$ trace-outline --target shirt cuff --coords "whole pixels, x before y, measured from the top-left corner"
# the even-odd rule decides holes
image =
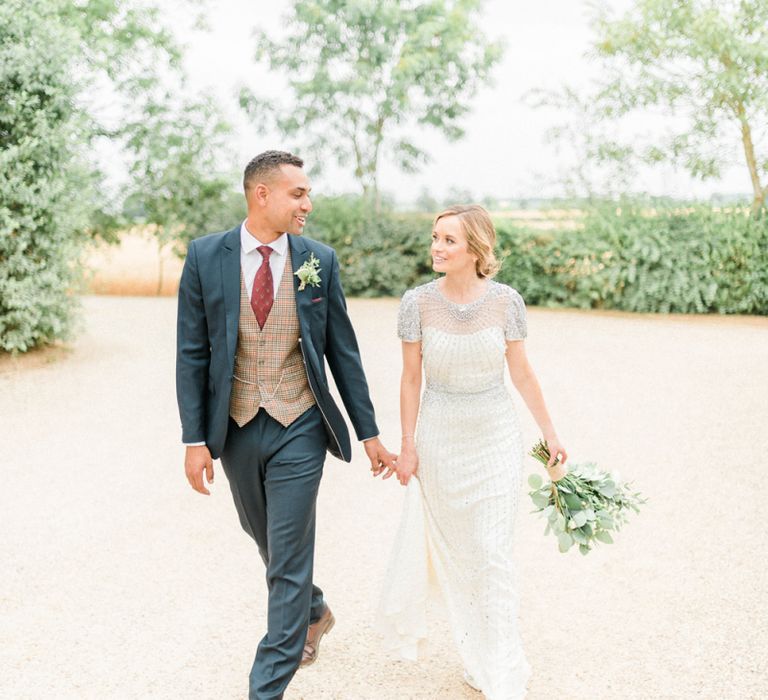
[[[203,441],[201,442],[182,443],[186,446],[205,446],[207,442]]]
[[[379,437],[379,434],[376,434],[376,435],[360,439],[360,442],[364,442],[368,440],[374,439]]]

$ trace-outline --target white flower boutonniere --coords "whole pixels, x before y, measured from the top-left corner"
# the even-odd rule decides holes
[[[319,261],[312,252],[309,259],[294,273],[299,279],[300,283],[298,290],[301,291],[308,285],[315,287],[319,286],[321,281],[319,274],[320,270]]]

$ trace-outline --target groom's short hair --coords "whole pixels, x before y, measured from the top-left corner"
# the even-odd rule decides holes
[[[247,165],[244,172],[243,185],[246,194],[250,188],[258,182],[270,178],[283,165],[289,165],[302,168],[304,164],[302,159],[288,152],[270,150],[259,154],[252,159]]]

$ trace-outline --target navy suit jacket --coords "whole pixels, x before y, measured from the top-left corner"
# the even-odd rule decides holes
[[[241,289],[240,225],[228,232],[211,234],[194,240],[190,243],[180,282],[178,298],[176,388],[182,427],[182,442],[206,442],[213,458],[219,458],[226,439],[234,362],[237,348]],[[325,369],[325,358],[359,440],[377,436],[378,431],[355,335],[347,313],[336,254],[332,248],[302,236],[288,234],[293,273],[313,254],[319,261],[320,287],[307,286],[300,292],[298,276],[293,276],[297,312],[300,324],[300,345],[310,386],[322,415],[327,435],[327,450],[344,461],[351,461],[350,436],[345,422],[329,391]]]

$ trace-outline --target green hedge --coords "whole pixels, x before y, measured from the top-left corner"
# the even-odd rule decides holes
[[[498,253],[504,260],[498,279],[517,288],[529,304],[554,307],[596,308],[648,312],[768,314],[768,217],[756,220],[743,213],[723,213],[701,206],[684,211],[666,210],[650,214],[640,204],[589,211],[580,229],[542,231],[523,228],[507,219],[497,220]],[[422,214],[372,213],[359,198],[343,197],[319,200],[306,234],[334,246],[342,263],[344,288],[349,296],[400,296],[404,290],[434,277],[429,260],[431,216]]]
[[[320,199],[309,219],[306,235],[332,246],[338,254],[342,270],[342,281],[347,295],[365,297],[400,296],[406,289],[434,278],[429,253],[432,216],[424,214],[400,214],[389,212],[377,214],[359,197],[344,196]]]
[[[752,219],[743,213],[720,213],[701,206],[685,212],[663,211],[650,215],[632,206],[588,213],[583,229],[546,233],[520,230],[506,224],[498,225],[501,253],[506,256],[499,279],[518,288],[530,304],[557,307],[597,308],[644,312],[768,314],[768,218]]]

